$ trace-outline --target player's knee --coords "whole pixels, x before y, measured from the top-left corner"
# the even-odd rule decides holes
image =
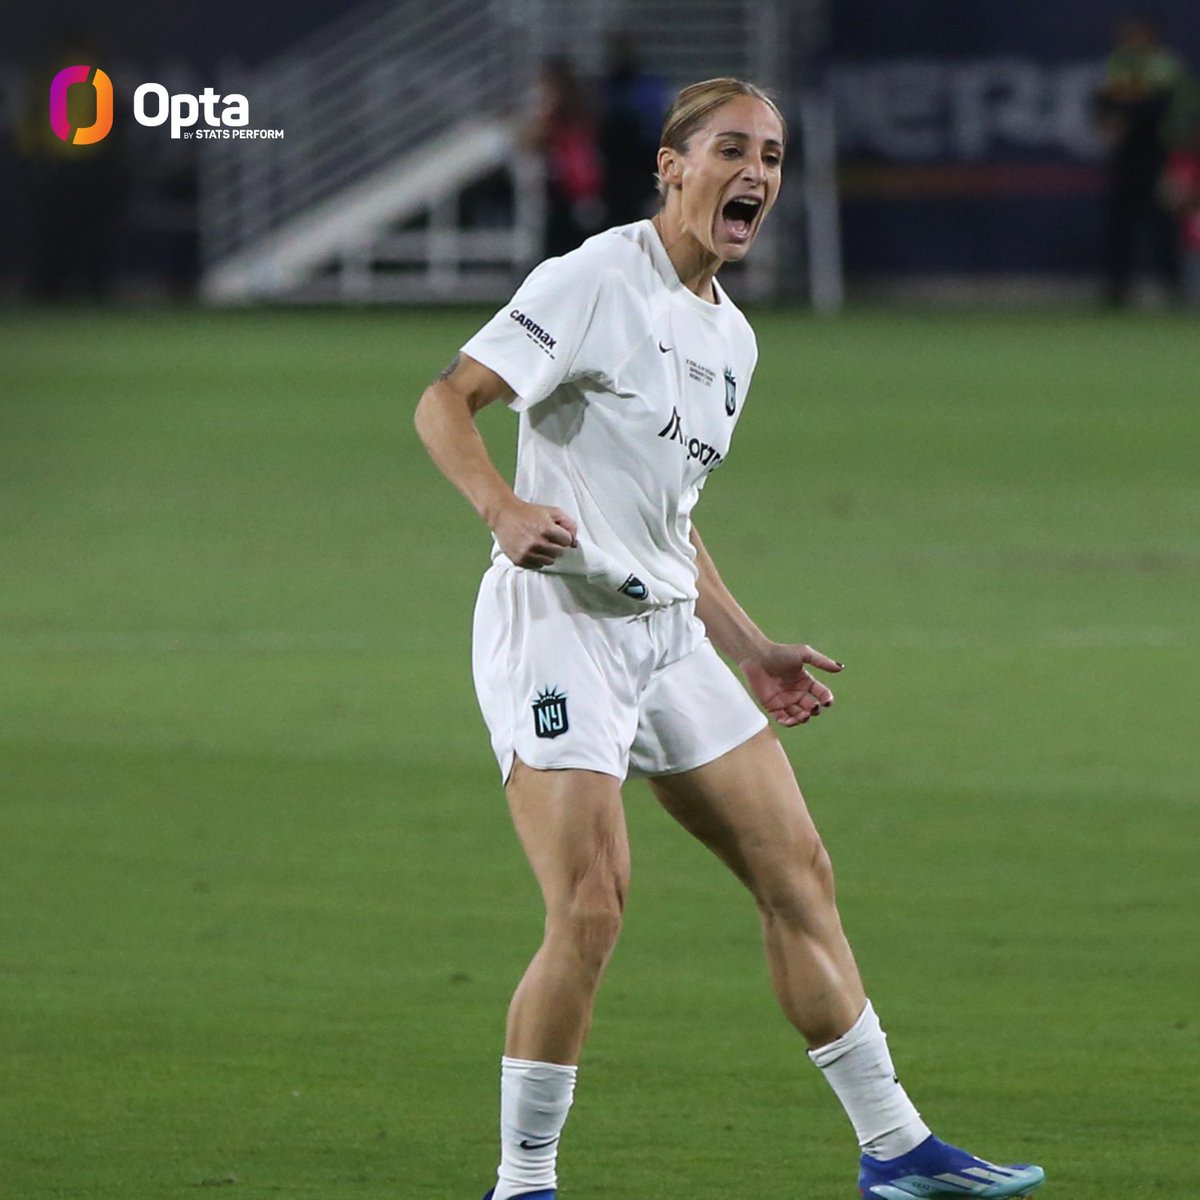
[[[832,898],[834,891],[834,872],[831,858],[823,842],[818,836],[810,850],[807,868],[807,873],[815,886]]]
[[[795,849],[768,878],[759,880],[753,892],[764,920],[781,922],[788,925],[807,923],[815,909],[832,903],[834,896],[834,877],[831,859],[821,839],[815,834]]]
[[[607,962],[617,942],[622,926],[622,915],[619,909],[609,905],[587,905],[576,908],[571,914],[571,934],[576,952],[585,965],[595,968]]]
[[[574,953],[588,969],[597,969],[606,963],[616,944],[622,927],[625,895],[625,888],[621,880],[614,876],[600,880],[591,880],[579,888],[562,907],[559,912],[550,914],[548,921],[548,934],[567,940]]]

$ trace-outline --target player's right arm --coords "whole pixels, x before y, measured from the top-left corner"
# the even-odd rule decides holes
[[[477,413],[496,400],[509,401],[515,394],[500,375],[468,356],[461,353],[425,390],[416,409],[415,424],[417,432],[438,469],[469,501],[494,534],[502,551],[518,567],[535,569],[551,565],[576,540],[576,523],[562,509],[522,501],[495,467],[474,421]]]

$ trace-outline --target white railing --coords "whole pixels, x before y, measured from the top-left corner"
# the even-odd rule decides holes
[[[829,0],[440,0],[368,0],[248,76],[222,79],[224,94],[237,90],[250,97],[252,126],[285,130],[280,140],[215,141],[202,145],[201,201],[202,255],[211,273],[232,262],[245,264],[312,222],[312,213],[328,213],[351,196],[363,211],[363,194],[397,166],[417,176],[423,156],[469,122],[513,119],[526,109],[539,66],[550,55],[567,56],[585,77],[603,74],[606,36],[620,30],[634,38],[645,65],[676,85],[720,74],[743,75],[774,89],[798,112],[790,52],[804,18]],[[427,277],[429,295],[471,294],[452,285],[477,236],[454,226],[456,218],[432,191],[423,228],[404,232],[377,222],[332,260],[347,282],[340,294],[368,299],[398,294],[372,285],[373,262],[413,254],[425,274],[406,278],[404,295],[420,296]],[[540,244],[540,178],[532,163],[511,161],[514,226],[502,252],[511,270],[526,264],[532,248]],[[764,296],[776,293],[781,259],[768,241],[744,275],[745,291]],[[295,289],[293,281],[273,289],[282,299]],[[779,243],[782,216],[766,236]],[[271,279],[269,261],[255,277]],[[240,272],[246,279],[255,273],[252,263]]]
[[[209,263],[234,252],[471,115],[497,112],[512,104],[513,64],[506,25],[494,19],[494,7],[475,0],[446,0],[433,6],[425,0],[407,0],[397,4],[366,3],[241,81],[225,82],[226,91],[239,90],[249,95],[254,126],[285,130],[281,140],[216,142],[206,146],[203,176],[203,253]]]

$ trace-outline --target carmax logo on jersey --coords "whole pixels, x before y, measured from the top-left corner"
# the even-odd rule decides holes
[[[187,93],[171,94],[161,83],[147,82],[138,86],[133,97],[134,119],[143,126],[154,127],[169,123],[171,139],[259,138],[276,139],[285,136],[282,129],[249,129],[249,103],[245,95],[233,93],[223,97],[213,88],[207,86],[198,96]],[[94,144],[107,136],[113,126],[113,84],[102,69],[79,65],[65,68],[57,73],[51,84],[49,105],[51,128],[60,139],[74,145]],[[89,84],[96,92],[96,119],[88,126],[72,125],[68,104],[68,89],[74,84]],[[206,128],[194,129],[202,115]]]

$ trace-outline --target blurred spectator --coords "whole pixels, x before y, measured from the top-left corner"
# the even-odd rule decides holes
[[[625,33],[616,33],[609,38],[608,66],[603,89],[603,112],[599,139],[605,174],[604,197],[609,225],[627,224],[652,214],[657,206],[656,159],[663,119],[672,99],[671,90],[666,80],[642,69],[632,37]]]
[[[1200,120],[1196,120],[1189,133],[1169,154],[1163,182],[1163,194],[1165,202],[1178,220],[1184,291],[1188,303],[1195,307],[1200,307]]]
[[[542,70],[533,116],[525,140],[544,155],[546,171],[546,230],[545,253],[548,257],[563,255],[576,247],[586,238],[601,229],[604,223],[603,174],[595,121],[583,85],[566,59],[548,59]]]
[[[1110,144],[1108,191],[1108,240],[1106,262],[1106,300],[1114,306],[1127,303],[1133,278],[1139,235],[1144,233],[1150,240],[1154,267],[1172,295],[1179,293],[1181,278],[1175,220],[1161,200],[1159,186],[1167,156],[1169,131],[1188,85],[1188,74],[1180,60],[1160,43],[1153,23],[1139,16],[1120,23],[1115,47],[1107,61],[1105,78],[1097,97],[1097,116]]]

